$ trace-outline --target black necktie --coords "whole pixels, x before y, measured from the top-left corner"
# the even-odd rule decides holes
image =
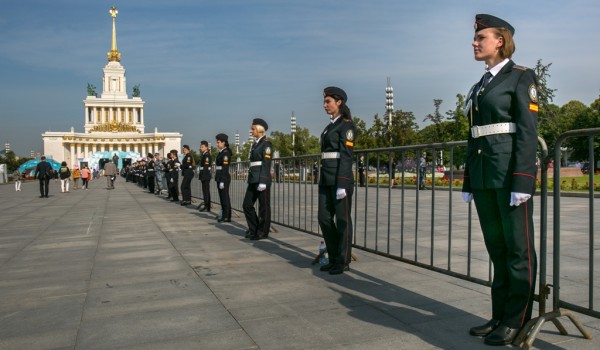
[[[480,95],[485,89],[489,82],[492,77],[492,74],[488,71],[483,75],[482,80],[481,86],[479,91]]]

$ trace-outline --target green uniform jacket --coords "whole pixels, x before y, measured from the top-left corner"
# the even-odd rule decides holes
[[[470,126],[476,125],[480,126],[498,123],[512,122],[516,124],[516,133],[496,134],[474,138],[469,132],[467,151],[467,158],[462,192],[471,192],[478,189],[487,189],[510,188],[512,192],[526,193],[534,195],[537,170],[536,160],[537,136],[537,116],[538,104],[535,73],[530,69],[515,65],[511,59],[491,81],[484,90],[477,95],[479,83],[475,85],[470,96],[470,111],[467,111],[467,116],[470,120]]]
[[[272,150],[273,150],[271,141],[264,136],[256,143],[252,147],[250,154],[250,162],[254,162],[261,161],[261,165],[257,166],[250,166],[249,170],[248,183],[253,184],[259,183],[261,184],[270,185],[272,181],[271,174],[271,160]]]
[[[211,155],[209,151],[205,151],[207,152],[203,153],[200,162],[200,168],[199,179],[203,181],[206,181],[211,179],[211,172],[210,168],[211,164]]]
[[[339,152],[339,158],[329,159],[321,159],[320,185],[329,186],[336,186],[337,188],[352,189],[354,182],[352,168],[353,161],[354,139],[356,134],[355,125],[351,120],[340,117],[333,123],[329,123],[321,135],[321,152]]]
[[[231,158],[231,152],[227,147],[221,151],[217,155],[215,163],[217,167],[221,166],[221,170],[216,170],[215,175],[215,181],[218,183],[224,182],[230,183],[229,165]]]

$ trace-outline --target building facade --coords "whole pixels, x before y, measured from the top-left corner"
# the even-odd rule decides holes
[[[156,127],[152,133],[146,133],[144,123],[144,102],[139,95],[139,88],[135,85],[131,99],[127,94],[125,70],[120,62],[121,54],[117,49],[116,32],[116,18],[118,11],[113,6],[109,12],[112,18],[112,49],[107,53],[108,63],[103,69],[102,92],[99,98],[93,85],[88,85],[88,95],[84,102],[84,132],[75,132],[74,127],[68,132],[55,132],[47,131],[42,134],[44,146],[44,154],[59,162],[65,161],[71,166],[85,162],[89,164],[97,152],[128,153],[131,158],[145,157],[149,153],[159,153],[163,155],[172,149],[180,150],[182,134],[177,132],[159,132]]]

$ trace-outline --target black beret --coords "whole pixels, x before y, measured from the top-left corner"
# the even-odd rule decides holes
[[[215,138],[217,138],[215,139],[221,141],[225,142],[228,141],[228,135],[227,135],[223,133],[219,133],[221,134],[217,134]]]
[[[507,22],[497,17],[491,15],[485,14],[477,14],[475,18],[475,32],[479,31],[486,28],[505,28],[509,30],[513,36],[515,31],[513,27]]]
[[[204,140],[202,140],[200,144],[205,146],[208,147],[208,142]]]
[[[268,130],[268,124],[263,119],[259,118],[254,118],[256,119],[253,119],[252,125],[259,125],[261,126],[266,130],[264,131]]]
[[[183,148],[189,150],[190,150],[190,149],[189,145],[185,144],[187,145],[183,145]]]
[[[345,92],[345,91],[340,88],[331,86],[332,87],[327,87],[324,89],[323,96],[326,97],[328,96],[335,97],[344,101],[345,102],[347,102],[347,96]]]
[[[148,153],[147,158],[154,158],[153,154],[152,153]]]

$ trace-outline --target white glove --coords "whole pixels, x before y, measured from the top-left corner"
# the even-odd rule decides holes
[[[346,195],[346,190],[342,188],[338,188],[336,192],[336,199],[340,200],[341,199],[345,198],[347,194]]]
[[[511,192],[511,195],[510,206],[518,206],[521,204],[526,202],[532,196],[529,194],[515,192]]]
[[[222,182],[218,184],[220,185],[219,186],[218,185],[219,189],[224,189],[224,183]]]
[[[266,184],[262,184],[262,183],[258,185],[257,188],[258,191],[264,191],[266,188],[267,187]]]
[[[473,200],[473,196],[472,193],[466,192],[462,192],[462,197],[465,203],[469,203]]]

